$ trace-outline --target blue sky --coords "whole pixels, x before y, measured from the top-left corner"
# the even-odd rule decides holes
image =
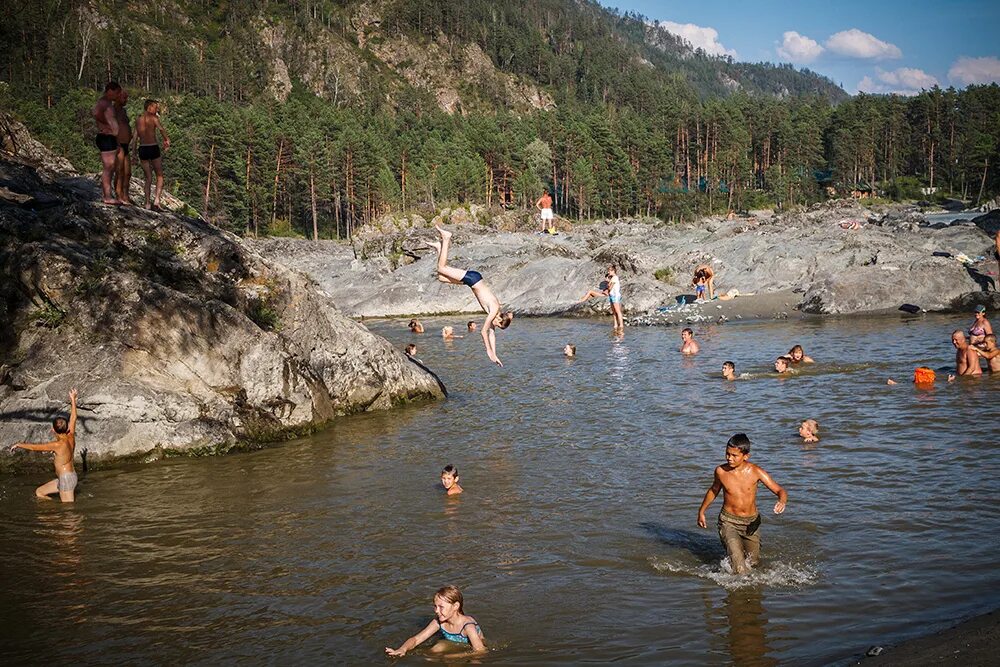
[[[650,0],[600,0],[603,5],[642,14],[651,20],[670,22],[666,27],[711,52],[729,54],[742,61],[790,62],[830,77],[852,94],[858,91],[914,93],[935,84],[960,88],[973,83],[1000,82],[1000,1],[971,0],[928,2],[920,0],[852,0],[781,2],[774,0],[702,0],[698,2],[669,2]]]

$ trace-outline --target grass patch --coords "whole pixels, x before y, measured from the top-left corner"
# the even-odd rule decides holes
[[[661,282],[667,283],[671,282],[675,274],[673,269],[670,267],[662,267],[664,268],[657,269],[654,273],[655,279]]]
[[[281,328],[281,321],[280,316],[270,305],[266,299],[260,298],[252,298],[248,305],[247,315],[257,326],[266,331],[279,331]]]
[[[31,314],[31,320],[35,325],[50,329],[54,329],[58,328],[65,318],[66,313],[50,302],[46,302],[43,306]]]

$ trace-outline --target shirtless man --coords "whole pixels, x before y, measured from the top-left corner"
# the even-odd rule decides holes
[[[684,328],[681,333],[682,341],[682,345],[680,349],[681,354],[690,355],[696,354],[700,351],[700,347],[693,337],[693,330],[689,328]]]
[[[157,131],[162,135],[164,150],[169,150],[170,141],[159,119],[159,104],[157,100],[147,99],[144,104],[144,113],[137,118],[136,125],[136,131],[139,141],[138,155],[145,175],[145,207],[155,211],[161,211],[160,202],[163,186],[162,158],[156,135]],[[152,171],[156,171],[156,193],[154,201],[150,201]]]
[[[710,300],[714,299],[714,270],[707,264],[701,264],[696,267],[695,271],[696,281],[699,273],[703,274],[707,286],[708,294],[708,299]]]
[[[501,305],[478,271],[458,269],[447,265],[448,255],[452,233],[436,226],[441,238],[441,242],[431,242],[431,246],[438,250],[437,270],[437,279],[441,282],[453,284],[465,284],[471,288],[480,305],[487,314],[480,332],[483,338],[488,358],[500,367],[503,365],[496,352],[495,328],[507,329],[514,317],[513,312],[501,312]]]
[[[54,441],[42,444],[18,443],[10,447],[11,453],[19,448],[31,451],[54,451],[54,465],[57,478],[37,488],[35,492],[37,497],[47,499],[50,494],[58,493],[62,502],[74,502],[78,478],[73,463],[75,448],[75,429],[77,418],[77,391],[74,387],[69,393],[71,408],[69,419],[58,417],[53,420],[52,430],[54,435]]]
[[[728,440],[726,450],[726,463],[715,468],[713,483],[707,492],[699,509],[697,523],[699,527],[706,528],[705,511],[721,491],[723,495],[723,507],[717,523],[720,539],[726,549],[731,566],[736,574],[744,574],[760,561],[760,538],[758,530],[761,523],[755,500],[758,483],[762,483],[779,498],[773,509],[775,514],[783,513],[788,499],[786,491],[771,478],[767,472],[749,461],[751,442],[745,433],[737,433]]]
[[[118,139],[119,129],[114,104],[122,98],[123,90],[117,82],[112,81],[106,84],[104,93],[91,112],[97,126],[97,132],[95,143],[100,152],[102,164],[101,187],[102,185],[103,204],[116,205],[124,204],[115,195],[114,187],[116,175],[116,161],[120,148]]]
[[[732,361],[725,361],[722,366],[722,375],[725,380],[730,381],[734,381],[737,377],[735,371],[735,363]]]
[[[991,374],[996,373],[1000,373],[1000,350],[997,346],[996,334],[987,334],[984,339],[982,348],[971,347],[979,357],[988,360],[988,367]]]
[[[955,330],[952,335],[952,343],[956,350],[956,376],[977,376],[982,374],[978,356],[975,351],[975,348],[968,344],[965,334],[962,330]],[[950,375],[949,381],[955,377]]]
[[[129,98],[127,90],[123,88],[119,99],[114,106],[116,119],[118,126],[117,138],[119,146],[117,161],[115,188],[119,200],[129,205],[133,205],[130,196],[131,170],[130,149],[133,135],[126,107]]]
[[[546,188],[543,194],[536,202],[536,208],[540,211],[541,225],[542,227],[541,232],[547,232],[552,227],[553,217],[553,212],[552,207],[553,201]]]

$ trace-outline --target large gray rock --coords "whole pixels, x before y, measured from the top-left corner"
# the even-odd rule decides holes
[[[0,443],[43,439],[52,414],[65,408],[68,388],[78,386],[81,401],[79,443],[94,458],[136,455],[158,448],[208,448],[307,430],[346,413],[387,408],[404,401],[441,397],[444,389],[433,375],[410,362],[386,341],[342,314],[308,276],[260,258],[235,237],[195,218],[100,205],[98,187],[89,181],[45,179],[29,166],[0,159],[0,187],[46,204],[34,206],[0,198]]]
[[[928,309],[944,309],[960,294],[981,290],[983,276],[972,267],[934,253],[975,257],[986,254],[991,240],[970,222],[937,229],[928,226],[919,211],[911,207],[873,211],[852,202],[835,202],[777,216],[703,220],[699,224],[669,225],[650,220],[576,225],[555,236],[503,231],[502,223],[449,225],[455,232],[450,261],[455,266],[480,270],[504,303],[521,314],[554,315],[607,312],[606,299],[578,305],[574,302],[589,289],[596,288],[608,264],[617,264],[622,275],[625,310],[632,317],[653,311],[693,292],[690,282],[694,266],[705,261],[716,269],[716,289],[758,293],[796,291],[804,294],[798,307],[812,313],[851,313],[894,309],[907,301]],[[251,244],[266,256],[309,273],[351,315],[372,317],[474,311],[479,308],[470,290],[435,281],[435,253],[425,247],[435,231],[410,219],[405,224],[364,234],[355,244],[262,239]],[[839,227],[842,221],[858,221],[863,226],[852,230]]]

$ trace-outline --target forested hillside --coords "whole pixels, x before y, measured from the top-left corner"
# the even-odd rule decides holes
[[[39,0],[13,5],[0,28],[0,104],[13,109],[40,138],[85,170],[97,170],[89,111],[105,81],[116,78],[131,91],[133,117],[146,96],[164,99],[162,119],[174,142],[165,159],[169,187],[218,224],[255,233],[347,234],[383,212],[473,202],[506,207],[526,205],[546,186],[555,191],[558,211],[567,216],[659,215],[668,219],[713,210],[802,203],[824,196],[825,189],[879,188],[898,196],[914,196],[923,184],[975,200],[999,192],[1000,86],[926,92],[913,98],[861,96],[850,99],[828,79],[786,66],[741,63],[696,52],[679,38],[637,16],[619,14],[583,0],[387,0],[366,3],[323,0],[147,0]]]

